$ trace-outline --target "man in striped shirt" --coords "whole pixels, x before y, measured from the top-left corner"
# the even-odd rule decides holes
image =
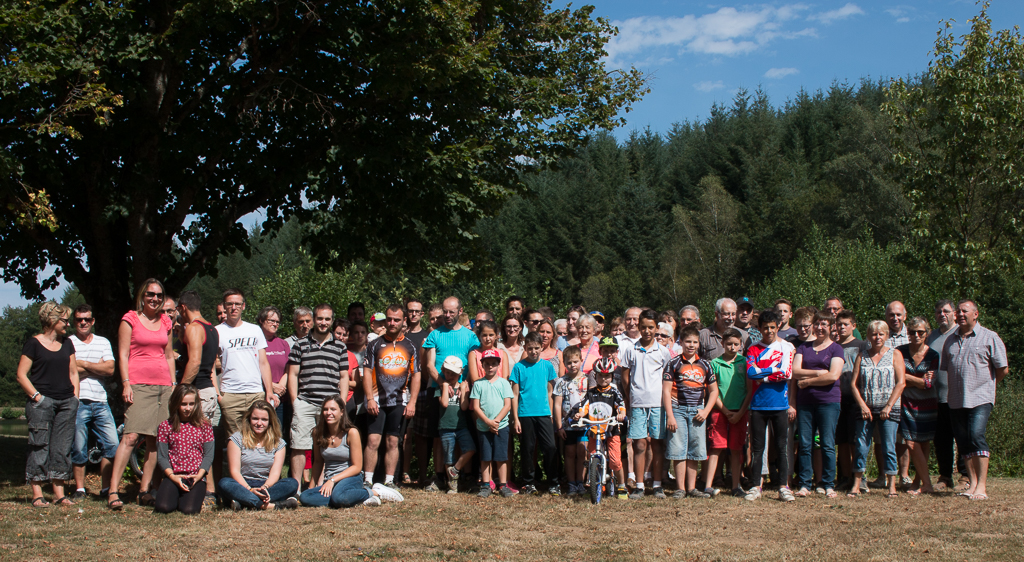
[[[332,306],[322,303],[314,311],[314,327],[307,336],[296,341],[290,352],[288,360],[288,391],[293,404],[293,413],[290,431],[290,444],[292,448],[291,465],[291,476],[299,481],[305,464],[305,453],[312,449],[312,431],[315,426],[324,400],[336,394],[347,397],[349,381],[347,374],[349,369],[347,348],[343,342],[334,338],[330,330],[334,317]]]

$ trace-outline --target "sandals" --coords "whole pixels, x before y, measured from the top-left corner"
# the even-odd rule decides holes
[[[847,493],[847,497],[853,499],[854,499],[858,498],[861,494],[862,493],[858,492],[851,491]]]
[[[50,502],[46,501],[44,497],[40,496],[32,499],[31,504],[33,508],[48,508],[51,504]]]
[[[412,485],[413,483],[408,473],[404,473],[403,475],[402,482],[403,485]]]
[[[145,507],[150,507],[155,506],[155,498],[150,491],[145,491],[139,493],[137,500],[139,505]]]
[[[988,498],[987,494],[973,494],[968,496],[968,499],[971,500],[975,501],[982,500],[988,500]]]
[[[837,494],[835,490],[831,488],[826,488],[825,493],[826,498],[833,499],[837,497]]]
[[[889,498],[896,498],[900,495],[898,493],[894,492],[889,492],[886,497]]]
[[[118,493],[115,492],[108,494],[108,500],[107,505],[110,510],[115,511],[119,511],[123,509],[124,505],[123,501],[119,497]]]
[[[75,502],[66,496],[58,498],[53,501],[53,505],[61,507],[70,507],[76,505]]]
[[[806,487],[801,487],[795,494],[795,496],[800,497],[806,497],[811,494],[810,493],[810,489],[809,491]]]

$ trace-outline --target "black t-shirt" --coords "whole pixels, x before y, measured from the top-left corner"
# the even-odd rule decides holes
[[[418,332],[406,332],[404,335],[405,339],[411,342],[416,347],[417,353],[422,349],[422,345],[429,333],[429,330],[422,329]]]
[[[203,327],[205,333],[201,351],[200,363],[198,372],[191,384],[198,389],[213,388],[212,372],[216,358],[219,353],[219,333],[212,324],[202,322],[197,320],[198,324]],[[182,380],[188,359],[188,350],[184,342],[180,342],[176,339],[173,344],[175,351],[179,353],[176,363],[177,374],[176,379],[179,384]]]
[[[69,337],[63,341],[61,347],[58,351],[52,351],[48,349],[35,337],[30,337],[23,346],[22,355],[28,357],[32,362],[29,374],[29,379],[40,394],[55,400],[63,400],[74,396],[74,387],[70,378],[70,358],[75,352],[74,346]]]

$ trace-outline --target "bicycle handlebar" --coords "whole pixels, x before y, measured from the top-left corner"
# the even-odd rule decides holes
[[[595,425],[606,424],[610,426],[621,426],[622,423],[613,418],[609,418],[604,420],[592,420],[581,418],[575,423],[570,425],[570,427],[575,427],[584,428],[588,425]]]

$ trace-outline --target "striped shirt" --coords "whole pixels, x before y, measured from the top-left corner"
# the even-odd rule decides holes
[[[943,349],[939,369],[947,372],[948,392],[948,404],[951,409],[972,408],[985,404],[994,404],[996,393],[996,382],[995,371],[1008,366],[1005,346],[998,334],[977,324],[969,335],[962,335],[958,329],[947,336]]]
[[[292,348],[288,358],[288,365],[299,365],[298,382],[298,398],[311,404],[320,405],[326,398],[339,393],[340,377],[349,370],[348,352],[345,344],[331,336],[321,346],[311,335],[298,339]]]
[[[100,363],[114,360],[110,343],[106,338],[94,334],[92,340],[87,344],[83,342],[75,335],[71,335],[70,339],[74,346],[77,360],[93,363]],[[87,371],[80,371],[80,398],[100,402],[107,402],[107,392],[101,379],[93,376],[89,376]]]

